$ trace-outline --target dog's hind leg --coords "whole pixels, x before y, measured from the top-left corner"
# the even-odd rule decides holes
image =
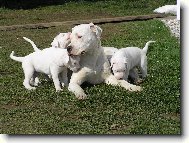
[[[132,69],[131,69],[129,73],[129,75],[134,84],[139,85],[141,83],[142,83],[143,80],[140,78],[139,77],[138,72],[136,68],[136,67]]]
[[[68,81],[67,72],[67,68],[66,68],[59,74],[60,78],[59,77],[62,87],[66,86],[67,88],[68,86]]]
[[[39,80],[37,72],[34,72],[33,76],[30,81],[30,84],[34,86],[38,86],[40,84],[40,80]]]
[[[132,79],[133,80],[135,81],[138,80],[139,77],[137,71],[136,67],[134,68],[129,71],[129,75]]]
[[[30,84],[30,80],[32,79],[34,72],[34,71],[33,67],[29,66],[27,66],[24,62],[22,66],[23,67],[25,78],[23,84],[24,85],[26,89],[31,90],[35,90],[36,88],[31,86]]]
[[[140,67],[142,74],[142,78],[145,78],[147,75],[147,56],[142,56],[141,59],[141,63]]]
[[[57,92],[62,91],[60,84],[59,75],[58,69],[56,67],[52,66],[51,68],[50,66],[50,70],[52,77],[53,81],[56,91]]]

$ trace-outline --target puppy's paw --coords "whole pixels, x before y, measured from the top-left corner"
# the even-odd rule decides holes
[[[68,84],[66,83],[61,83],[62,87],[68,87]]]
[[[31,90],[36,90],[36,88],[34,87],[29,87],[26,89]]]
[[[64,90],[60,88],[55,90],[57,91],[55,92],[59,92]]]
[[[137,86],[138,85],[141,84],[143,81],[143,79],[139,79],[134,82]]]

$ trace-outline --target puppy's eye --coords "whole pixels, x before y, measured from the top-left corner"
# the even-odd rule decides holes
[[[111,63],[114,65],[116,63]]]

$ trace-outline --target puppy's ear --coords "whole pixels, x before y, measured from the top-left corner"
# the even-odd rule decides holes
[[[67,39],[70,39],[71,32],[68,32],[67,35]]]
[[[52,43],[51,42],[51,46],[55,47],[56,48],[60,48],[61,45],[60,44],[61,39],[65,36],[65,33],[59,33],[54,39]]]
[[[54,38],[53,42],[51,44],[52,47],[58,48],[60,45],[60,44],[56,38]]]

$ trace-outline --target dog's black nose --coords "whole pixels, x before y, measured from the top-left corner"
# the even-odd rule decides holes
[[[87,52],[83,51],[82,50],[81,55],[83,55]]]
[[[72,46],[68,46],[67,49],[68,53],[71,53],[72,49]]]

